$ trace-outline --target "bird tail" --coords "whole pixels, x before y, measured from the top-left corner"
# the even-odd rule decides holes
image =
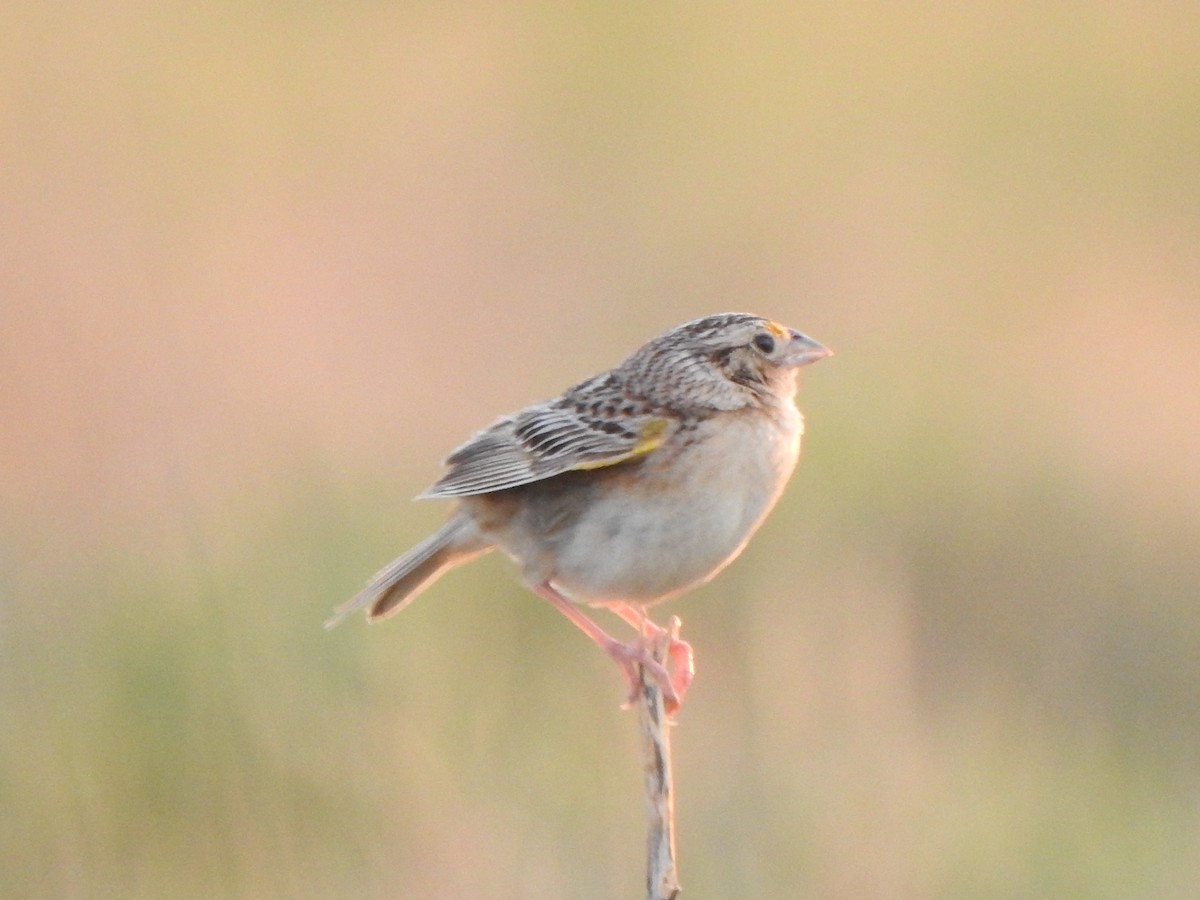
[[[336,609],[334,613],[324,624],[327,629],[333,628],[352,612],[368,607],[368,619],[372,621],[390,616],[401,610],[447,569],[465,562],[491,549],[491,545],[482,542],[470,519],[457,514],[432,535],[418,544],[377,573],[359,593]]]

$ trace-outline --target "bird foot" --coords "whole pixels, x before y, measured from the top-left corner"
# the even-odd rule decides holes
[[[678,616],[672,616],[668,629],[651,622],[642,610],[625,603],[610,604],[611,610],[639,630],[639,637],[626,644],[613,638],[558,592],[549,581],[530,582],[534,592],[553,605],[619,664],[629,686],[629,693],[624,708],[634,705],[642,686],[641,670],[647,672],[663,691],[665,711],[673,716],[680,707],[682,700],[694,677],[694,660],[691,646],[679,637],[681,622]]]
[[[673,617],[670,629],[665,629],[646,620],[647,633],[628,643],[613,640],[605,649],[621,668],[629,685],[629,694],[623,708],[629,708],[635,704],[642,688],[641,668],[658,684],[663,693],[665,711],[670,715],[675,715],[681,707],[682,701],[694,678],[694,654],[690,644],[679,638],[679,617]]]

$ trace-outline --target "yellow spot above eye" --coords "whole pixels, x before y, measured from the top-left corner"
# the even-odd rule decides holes
[[[662,418],[653,418],[642,427],[635,445],[626,452],[600,460],[584,462],[571,467],[575,470],[588,470],[601,468],[613,465],[648,454],[657,448],[663,441],[668,422]]]
[[[778,339],[782,339],[788,336],[789,329],[778,323],[771,321],[764,324],[765,329]]]

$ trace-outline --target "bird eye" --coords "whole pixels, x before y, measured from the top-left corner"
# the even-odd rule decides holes
[[[753,340],[753,345],[760,351],[765,354],[770,354],[775,348],[776,343],[773,337],[768,334],[763,333],[756,336]]]

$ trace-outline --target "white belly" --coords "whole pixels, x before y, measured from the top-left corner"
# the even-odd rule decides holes
[[[615,482],[613,489],[594,495],[588,511],[555,542],[552,582],[575,601],[593,604],[620,601],[645,604],[661,601],[708,580],[735,558],[772,508],[794,468],[799,450],[800,422],[798,413],[794,421],[777,422],[733,420],[703,443],[686,449],[675,457],[647,458],[637,478]]]

